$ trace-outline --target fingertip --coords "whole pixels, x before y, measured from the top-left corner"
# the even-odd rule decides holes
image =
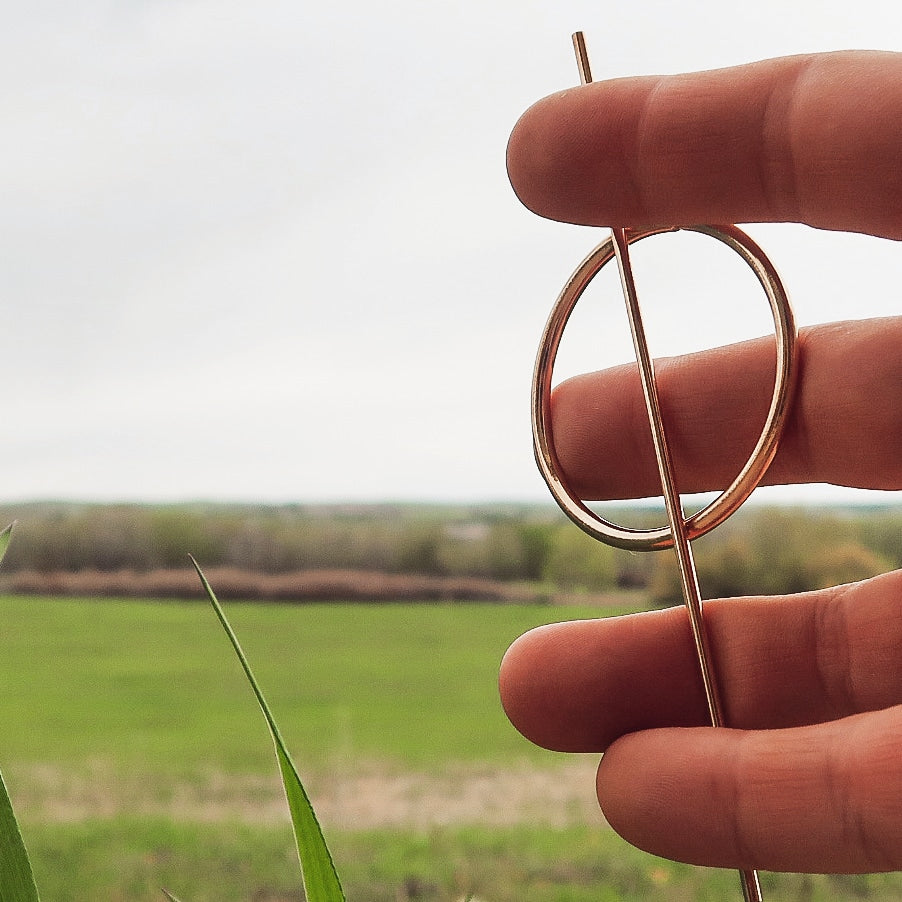
[[[506,149],[506,164],[509,180],[516,196],[527,209],[544,216],[543,192],[541,188],[544,175],[550,164],[550,148],[552,144],[545,130],[547,120],[546,109],[554,98],[544,98],[531,106],[522,114],[512,130]]]
[[[625,840],[636,847],[653,854],[663,854],[655,826],[667,821],[666,814],[670,807],[673,790],[667,778],[668,769],[654,767],[656,734],[663,731],[645,731],[619,737],[605,752],[598,767],[596,779],[596,793],[599,805],[609,825]]]
[[[601,752],[611,738],[610,731],[622,722],[622,699],[607,698],[603,710],[594,709],[593,699],[601,683],[601,693],[607,696],[604,665],[616,658],[606,647],[610,626],[619,617],[599,620],[567,621],[545,625],[529,631],[514,642],[502,660],[499,681],[503,707],[512,724],[529,740],[540,747],[559,752]],[[619,669],[614,661],[615,675]]]
[[[607,822],[627,842],[649,853],[694,865],[730,867],[758,867],[744,859],[750,852],[742,847],[735,824],[737,793],[730,764],[735,750],[736,734],[732,731],[703,728],[677,729],[670,728],[636,732],[617,739],[605,752],[597,772],[596,791],[599,804]]]
[[[540,677],[543,659],[545,660],[548,635],[555,625],[545,625],[533,629],[522,635],[512,643],[503,657],[499,670],[499,689],[502,706],[513,726],[530,741],[545,748],[555,748],[548,730],[549,725],[542,694],[536,692],[536,682]]]
[[[623,99],[633,93],[627,83],[642,82],[642,78],[610,82],[597,82],[560,91],[533,104],[518,120],[509,139],[507,149],[507,168],[512,187],[520,201],[533,212],[548,219],[585,225],[610,225],[613,211],[636,208],[636,198],[633,184],[624,156],[628,136],[634,129],[631,112]]]

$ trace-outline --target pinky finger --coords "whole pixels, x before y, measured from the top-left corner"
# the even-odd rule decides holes
[[[661,856],[698,865],[777,871],[832,873],[865,873],[902,869],[902,707],[858,715],[826,724],[771,731],[745,731],[704,728],[650,730],[626,735],[610,746],[599,767],[597,787],[600,804],[611,826],[633,845]]]

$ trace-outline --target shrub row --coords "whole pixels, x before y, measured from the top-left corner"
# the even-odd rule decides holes
[[[517,603],[546,601],[547,597],[529,585],[463,577],[439,577],[417,574],[390,574],[373,571],[326,570],[300,571],[273,575],[241,570],[231,567],[215,567],[205,571],[219,598],[282,601],[460,601]],[[18,570],[4,578],[4,589],[14,594],[69,596],[161,598],[201,598],[205,596],[195,570],[185,568],[137,572],[133,570],[102,571],[89,569],[74,572]]]
[[[332,506],[174,505],[170,506],[44,504],[0,507],[0,524],[16,518],[20,522],[2,571],[6,587],[16,591],[92,594],[196,595],[195,577],[185,566],[190,551],[217,580],[225,596],[275,598],[444,598],[546,597],[556,593],[603,592],[615,587],[647,589],[657,603],[671,603],[680,597],[672,554],[632,554],[595,543],[551,507],[509,506],[433,507],[417,505]],[[693,547],[705,597],[796,592],[859,579],[902,565],[902,510],[751,508],[742,511]],[[627,513],[638,526],[661,517],[638,507]],[[497,588],[517,581],[539,585],[531,590]],[[420,583],[394,580],[399,575],[418,576]]]

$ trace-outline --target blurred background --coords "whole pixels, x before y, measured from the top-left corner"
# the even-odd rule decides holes
[[[0,40],[2,81],[0,168],[0,275],[4,312],[0,351],[4,377],[1,499],[447,500],[542,500],[547,496],[533,466],[528,427],[528,389],[535,348],[545,317],[566,277],[602,232],[541,221],[519,206],[505,178],[505,143],[516,118],[536,99],[578,81],[569,35],[585,30],[596,78],[714,68],[776,55],[854,47],[891,49],[902,26],[902,8],[889,0],[851,4],[765,0],[754,4],[534,2],[346,3],[88,2],[77,4],[41,2],[10,8]],[[894,243],[785,225],[751,227],[784,276],[802,323],[896,312],[902,263]],[[769,331],[762,299],[739,300],[730,277],[707,285],[721,316],[689,315],[686,326],[663,319],[664,335],[704,345]],[[643,269],[643,292],[650,297],[665,283],[665,318],[698,289],[697,269],[669,271],[679,252],[661,249],[662,263]],[[629,351],[592,343],[574,366],[603,367]],[[612,332],[625,329],[620,301],[611,304]]]
[[[182,602],[200,591],[184,555],[194,551],[223,597],[320,814],[351,902],[592,902],[651,898],[733,900],[740,890],[734,874],[684,867],[633,850],[606,828],[592,793],[597,756],[564,756],[530,746],[506,721],[495,690],[499,660],[518,634],[552,620],[619,614],[679,600],[671,557],[620,553],[592,542],[556,512],[532,462],[528,395],[537,340],[562,283],[605,232],[542,221],[519,206],[505,175],[505,143],[518,116],[538,98],[578,82],[569,35],[584,30],[596,78],[710,69],[785,54],[853,48],[895,49],[902,26],[898,0],[592,3],[577,0],[345,3],[211,0],[39,1],[5,9],[0,39],[0,365],[0,525],[20,519],[0,580],[0,759],[45,900],[159,900],[161,885],[195,902],[299,902],[303,898],[282,795],[263,722],[208,607]],[[764,489],[759,497],[783,507],[751,506],[697,545],[705,595],[792,592],[862,578],[902,565],[902,513],[893,498],[819,487]],[[636,248],[636,271],[655,353],[671,354],[771,332],[762,293],[730,252],[691,236],[672,236]],[[895,243],[786,225],[749,226],[783,275],[801,324],[897,313],[902,257]],[[632,359],[615,276],[599,276],[560,350],[560,376]],[[763,875],[768,900],[902,899],[902,876]]]

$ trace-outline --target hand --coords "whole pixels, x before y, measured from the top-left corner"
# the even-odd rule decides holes
[[[793,597],[705,602],[705,616],[729,729],[710,730],[686,614],[679,608],[599,621],[559,624],[530,632],[510,647],[499,679],[504,707],[517,728],[538,744],[563,751],[604,751],[597,784],[600,804],[612,826],[633,844],[661,855],[702,865],[796,871],[859,872],[902,869],[902,572],[861,583]],[[735,69],[684,76],[597,82],[546,98],[523,115],[510,140],[507,163],[514,188],[527,206],[544,216],[577,223],[637,226],[785,220],[902,238],[902,54],[844,53],[769,61]],[[801,383],[781,448],[768,475],[768,482],[828,482],[874,488],[902,488],[902,319],[819,326],[800,335]],[[656,365],[678,483],[685,492],[722,487],[744,461],[768,402],[773,347],[763,340]],[[661,492],[642,408],[634,369],[622,368],[573,379],[557,390],[551,408],[556,446],[564,471],[584,498],[632,498]],[[706,429],[720,435],[717,460],[705,460]]]

